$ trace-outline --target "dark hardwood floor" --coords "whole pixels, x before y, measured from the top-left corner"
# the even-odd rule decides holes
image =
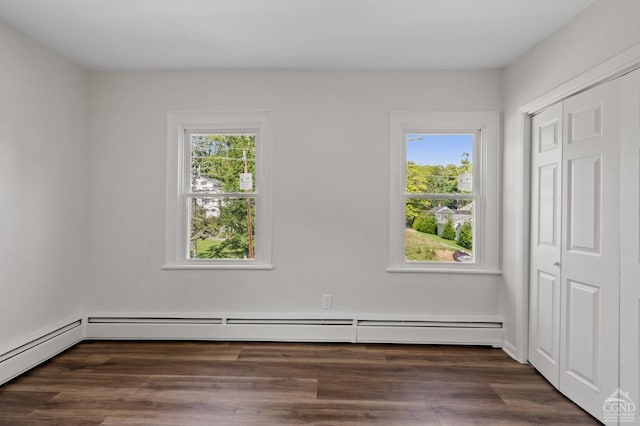
[[[599,424],[595,420],[555,390],[532,368],[513,361],[502,350],[482,347],[452,346],[215,342],[133,342],[96,341],[82,343],[33,370],[0,387],[0,425],[309,425],[444,425]]]

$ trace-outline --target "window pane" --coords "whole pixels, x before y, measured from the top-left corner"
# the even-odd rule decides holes
[[[406,145],[406,193],[472,193],[472,167],[474,134],[444,134],[410,133],[405,135]]]
[[[255,187],[256,149],[256,134],[190,134],[191,154],[191,192],[197,192],[222,193],[241,192],[240,178],[242,173],[248,173],[252,176],[244,175],[246,186],[242,186],[242,191],[253,192]]]
[[[255,259],[255,198],[225,198],[195,197],[187,199],[189,212],[189,224],[190,228],[189,241],[189,258],[212,259]]]
[[[410,198],[406,200],[405,209],[406,226],[405,231],[405,260],[419,262],[473,262],[473,226],[474,200],[443,200]]]

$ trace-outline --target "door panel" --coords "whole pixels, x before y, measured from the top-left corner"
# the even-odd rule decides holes
[[[594,390],[599,388],[599,352],[598,348],[600,338],[599,334],[600,312],[600,289],[596,286],[569,280],[567,284],[569,288],[567,305],[569,310],[568,314],[569,320],[567,333],[566,364],[567,372],[575,378]]]
[[[568,202],[567,206],[568,246],[568,251],[580,251],[596,254],[600,253],[601,209],[601,163],[602,159],[600,155],[567,160],[568,172],[567,192]]]
[[[562,222],[562,250],[560,338],[560,388],[562,392],[600,420],[604,420],[603,403],[618,387],[619,287],[619,81],[615,80],[567,99],[564,103],[565,127],[562,169],[563,173]]]
[[[538,216],[538,245],[545,245],[557,248],[557,229],[559,225],[558,221],[557,212],[559,196],[557,192],[558,184],[558,165],[553,163],[539,167],[539,193]]]
[[[558,277],[544,272],[539,271],[537,283],[537,316],[537,352],[541,355],[547,358],[550,363],[557,365],[558,338],[559,336],[559,320],[555,311],[554,307],[558,306],[558,300],[559,290]]]
[[[559,380],[560,308],[560,279],[559,270],[560,250],[560,203],[562,148],[562,105],[558,104],[551,107],[534,117],[532,121],[532,179],[531,226],[530,307],[529,362],[557,388]]]
[[[621,255],[620,352],[620,387],[622,391],[628,392],[630,399],[640,407],[640,69],[621,78],[621,191],[622,197],[620,206]],[[640,408],[635,413],[635,424],[640,424]]]
[[[544,112],[535,120],[538,122],[543,119],[548,120],[543,123],[538,123],[534,132],[537,132],[537,138],[533,138],[538,141],[539,153],[560,147],[561,127],[560,125],[561,115],[555,116],[554,112],[552,117],[548,117],[548,113]],[[557,113],[561,114],[561,107],[562,106],[558,105],[554,108],[560,109]]]
[[[602,104],[595,104],[583,109],[577,109],[568,113],[567,118],[569,125],[568,129],[569,133],[567,140],[568,144],[579,142],[597,137],[602,136]]]

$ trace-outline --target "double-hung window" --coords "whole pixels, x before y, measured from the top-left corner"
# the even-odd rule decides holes
[[[390,222],[390,271],[416,271],[497,272],[499,249],[499,181],[500,157],[497,127],[498,115],[494,112],[392,112],[390,116],[391,199]]]
[[[168,181],[166,231],[167,235],[166,258],[166,268],[271,268],[271,217],[269,164],[272,126],[270,112],[168,113]]]

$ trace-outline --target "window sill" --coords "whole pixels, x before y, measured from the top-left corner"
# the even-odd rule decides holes
[[[272,270],[275,268],[270,264],[262,264],[253,263],[249,264],[166,264],[162,266],[162,270]]]
[[[431,273],[454,274],[464,274],[487,275],[502,275],[502,271],[498,270],[471,268],[443,268],[415,267],[411,268],[407,267],[393,266],[386,269],[387,272],[394,273]]]

